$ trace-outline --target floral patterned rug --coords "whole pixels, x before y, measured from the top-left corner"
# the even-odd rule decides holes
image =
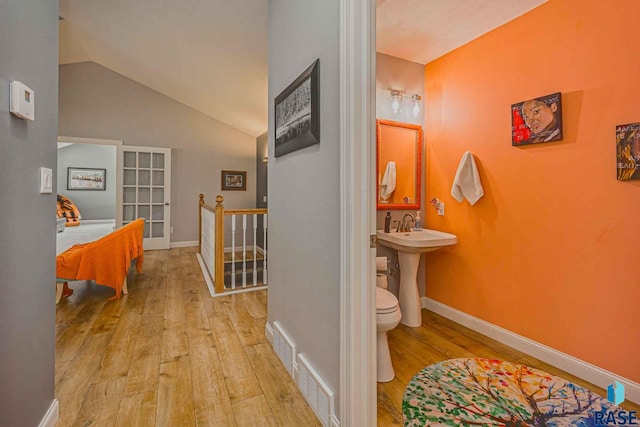
[[[487,426],[586,427],[598,425],[595,421],[595,412],[614,412],[622,410],[598,395],[559,377],[526,366],[498,360],[480,359],[451,359],[426,367],[412,378],[403,396],[403,413],[406,426]]]

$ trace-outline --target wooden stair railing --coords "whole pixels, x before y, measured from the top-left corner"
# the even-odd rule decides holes
[[[266,245],[267,223],[268,209],[236,209],[224,210],[223,199],[219,194],[216,198],[216,207],[210,206],[205,203],[203,194],[199,194],[199,253],[203,256],[209,253],[210,248],[203,248],[203,209],[212,212],[214,216],[214,226],[212,232],[214,239],[213,260],[213,272],[209,271],[209,275],[213,276],[215,292],[217,294],[237,290],[243,290],[253,286],[267,285],[267,262]],[[225,242],[224,221],[227,216],[231,216],[232,234],[232,240],[230,260],[226,260],[226,263],[231,265],[231,272],[225,272]],[[236,216],[242,216],[242,239],[241,258],[236,261],[237,250],[235,246]],[[253,249],[250,253],[250,260],[247,256],[246,235],[247,215],[253,215]],[[259,248],[263,253],[258,255],[257,238],[257,215],[263,215],[263,236],[265,248]],[[262,262],[263,283],[257,284],[257,260]],[[252,285],[247,285],[247,261],[253,262],[253,267],[249,266],[250,271],[253,275],[253,281]],[[242,286],[236,286],[236,274],[242,274]],[[231,278],[230,288],[226,287],[224,281],[225,274]],[[242,262],[242,268],[241,272],[236,272],[236,263]]]

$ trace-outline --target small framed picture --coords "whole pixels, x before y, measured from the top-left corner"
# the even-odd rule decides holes
[[[225,191],[227,190],[246,191],[246,171],[224,171],[223,169],[221,176],[221,190]]]
[[[96,168],[90,168],[68,167],[67,180],[67,190],[106,191],[106,169]]]
[[[516,146],[556,141],[563,139],[562,117],[561,92],[556,93],[532,99],[511,105],[512,133],[512,145]]]

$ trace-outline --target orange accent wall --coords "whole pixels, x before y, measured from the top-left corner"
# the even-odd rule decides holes
[[[440,218],[428,204],[427,227],[458,234],[458,245],[426,255],[426,296],[640,383],[640,181],[616,181],[615,125],[640,121],[640,1],[618,0],[612,3],[599,0],[551,0],[545,4],[433,62],[426,65],[425,133],[427,201],[436,196],[446,203],[446,215]],[[562,91],[563,141],[516,147],[511,146],[510,106],[516,102]],[[476,157],[485,195],[475,206],[453,200],[449,191],[461,156],[469,149]]]

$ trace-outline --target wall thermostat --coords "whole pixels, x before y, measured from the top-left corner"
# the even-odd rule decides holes
[[[35,102],[34,91],[19,81],[12,81],[10,84],[10,112],[18,117],[30,120],[34,120],[34,110]]]

